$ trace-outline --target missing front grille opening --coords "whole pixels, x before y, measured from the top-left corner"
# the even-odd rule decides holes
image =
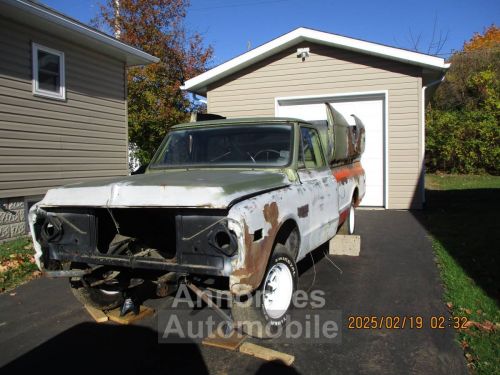
[[[262,240],[262,229],[259,229],[255,231],[253,237],[253,241],[255,242],[260,240],[261,238]]]

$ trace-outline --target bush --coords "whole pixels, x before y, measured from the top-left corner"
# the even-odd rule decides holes
[[[427,113],[426,162],[428,170],[458,173],[469,173],[488,172],[497,175],[499,171],[500,139],[499,121],[500,117],[500,29],[493,25],[486,30],[483,35],[477,34],[464,45],[464,49],[453,54],[450,59],[451,65],[444,82],[437,90],[429,105]]]
[[[473,111],[465,110],[435,110],[431,109],[427,111],[426,162],[429,171],[443,171],[455,173],[475,173],[486,172],[497,175],[500,169],[499,163],[500,157],[500,130],[497,117],[493,112],[477,110]]]

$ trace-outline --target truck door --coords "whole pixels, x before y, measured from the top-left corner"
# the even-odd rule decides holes
[[[324,153],[318,132],[315,128],[301,125],[300,129],[301,139],[299,146],[299,163],[298,174],[302,185],[309,196],[308,202],[308,215],[309,223],[308,228],[305,232],[302,240],[308,242],[307,250],[312,250],[324,243],[334,236],[336,231],[339,217],[338,208],[337,185],[326,162]]]

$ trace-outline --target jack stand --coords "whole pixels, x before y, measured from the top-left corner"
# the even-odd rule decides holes
[[[246,338],[245,334],[236,330],[231,316],[225,312],[210,299],[209,296],[189,281],[186,281],[186,285],[200,298],[222,318],[226,323],[224,327],[224,332],[220,332],[217,330],[211,333],[208,337],[204,338],[202,342],[204,345],[236,351],[242,344]]]
[[[226,313],[209,298],[209,296],[189,281],[185,281],[187,286],[191,290],[221,317],[226,321],[225,332],[221,333],[216,331],[202,341],[204,345],[235,351],[250,355],[264,360],[271,361],[278,360],[289,366],[293,364],[295,356],[283,353],[248,342],[244,342],[247,336],[243,333],[235,329],[231,316]]]
[[[234,330],[234,326],[232,317],[225,312],[215,303],[209,298],[209,296],[189,281],[186,282],[187,287],[191,290],[200,298],[206,303],[208,307],[212,308],[222,319],[226,321],[225,332],[229,333]]]
[[[120,316],[124,317],[127,313],[131,312],[135,315],[138,315],[140,308],[140,306],[136,303],[132,297],[127,297],[124,302],[121,308],[120,312]]]
[[[120,311],[120,315],[121,317],[125,316],[128,312],[133,312],[134,315],[138,315],[140,311],[140,305],[135,297],[134,292],[135,288],[143,283],[143,279],[131,279],[128,288],[124,292],[125,299]]]

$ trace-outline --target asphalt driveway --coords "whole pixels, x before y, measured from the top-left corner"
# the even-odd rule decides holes
[[[245,355],[202,346],[195,344],[158,344],[156,317],[148,318],[133,326],[94,323],[72,295],[65,280],[38,279],[16,289],[14,296],[7,293],[0,296],[0,372],[5,373],[25,373],[29,370],[48,371],[58,373],[113,373],[119,375],[126,373],[239,374],[269,373],[332,374],[358,373],[365,374],[468,374],[462,353],[454,339],[453,328],[433,329],[429,326],[431,317],[450,317],[442,301],[442,288],[430,242],[414,214],[407,211],[359,211],[357,225],[363,240],[360,257],[332,256],[333,264],[323,257],[321,249],[315,252],[315,268],[309,260],[300,266],[304,270],[298,286],[306,290],[314,283],[313,288],[324,290],[327,303],[323,311],[342,310],[342,342],[337,344],[304,344],[299,341],[285,344],[268,341],[261,344],[295,355],[296,359],[293,368],[288,368],[275,363],[267,363]],[[424,321],[423,329],[348,329],[349,316],[395,316],[422,317]],[[171,299],[149,301],[157,310],[168,309]]]

